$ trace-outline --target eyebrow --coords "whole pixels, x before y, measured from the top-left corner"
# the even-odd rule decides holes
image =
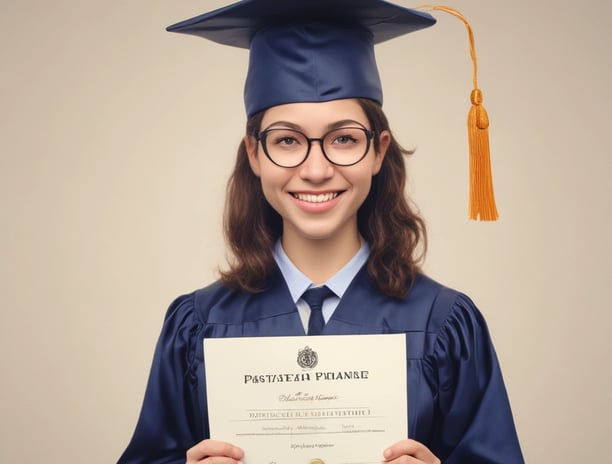
[[[344,119],[330,123],[325,126],[325,132],[340,128],[345,127],[352,125],[357,125],[362,128],[367,129],[367,127],[362,123],[358,121],[350,119]],[[264,130],[267,130],[273,128],[278,128],[275,126],[281,126],[282,128],[286,128],[295,130],[299,131],[303,131],[303,128],[299,125],[289,121],[276,121],[268,125]]]

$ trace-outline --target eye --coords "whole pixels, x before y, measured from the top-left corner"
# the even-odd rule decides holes
[[[299,147],[305,143],[305,137],[299,132],[287,129],[272,129],[267,132],[268,144],[270,146],[286,149],[293,149]]]
[[[278,145],[286,145],[288,146],[293,145],[298,143],[298,142],[295,137],[286,136],[282,137],[281,137],[274,140],[274,143]]]
[[[364,142],[364,131],[358,128],[347,127],[335,130],[329,133],[326,137],[326,145],[333,149],[345,149],[354,148],[360,145]]]
[[[357,141],[353,136],[346,134],[345,135],[341,135],[337,136],[333,139],[332,143],[342,145],[358,142]]]

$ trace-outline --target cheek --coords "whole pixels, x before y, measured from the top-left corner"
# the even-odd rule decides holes
[[[360,196],[367,196],[372,185],[373,173],[373,165],[364,165],[362,170],[360,172],[356,173],[348,179],[351,184],[359,191]]]
[[[274,172],[274,170],[268,170],[264,169],[261,173],[260,178],[261,187],[266,200],[276,209],[278,209],[279,199],[285,194],[283,188],[288,180],[285,173]]]
[[[369,193],[372,186],[372,177],[368,177],[362,181],[360,185],[360,202],[363,203],[367,197]]]
[[[353,202],[353,208],[359,210],[367,198],[370,192],[372,187],[373,179],[371,175],[365,174],[364,176],[354,180],[353,187],[354,187],[355,195]]]

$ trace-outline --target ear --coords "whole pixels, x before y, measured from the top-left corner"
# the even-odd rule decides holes
[[[380,133],[379,138],[378,149],[375,154],[375,159],[372,176],[378,174],[381,168],[387,151],[391,142],[391,135],[389,131],[385,130]]]
[[[243,140],[247,154],[248,160],[252,171],[258,178],[260,175],[260,159],[257,155],[258,149],[258,142],[254,136],[250,135],[245,135]]]

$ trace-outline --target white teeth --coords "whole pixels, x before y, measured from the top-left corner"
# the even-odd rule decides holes
[[[295,193],[294,195],[297,199],[308,202],[313,203],[320,203],[332,200],[339,195],[335,192],[333,193],[327,193],[315,195],[311,194],[307,194]]]

